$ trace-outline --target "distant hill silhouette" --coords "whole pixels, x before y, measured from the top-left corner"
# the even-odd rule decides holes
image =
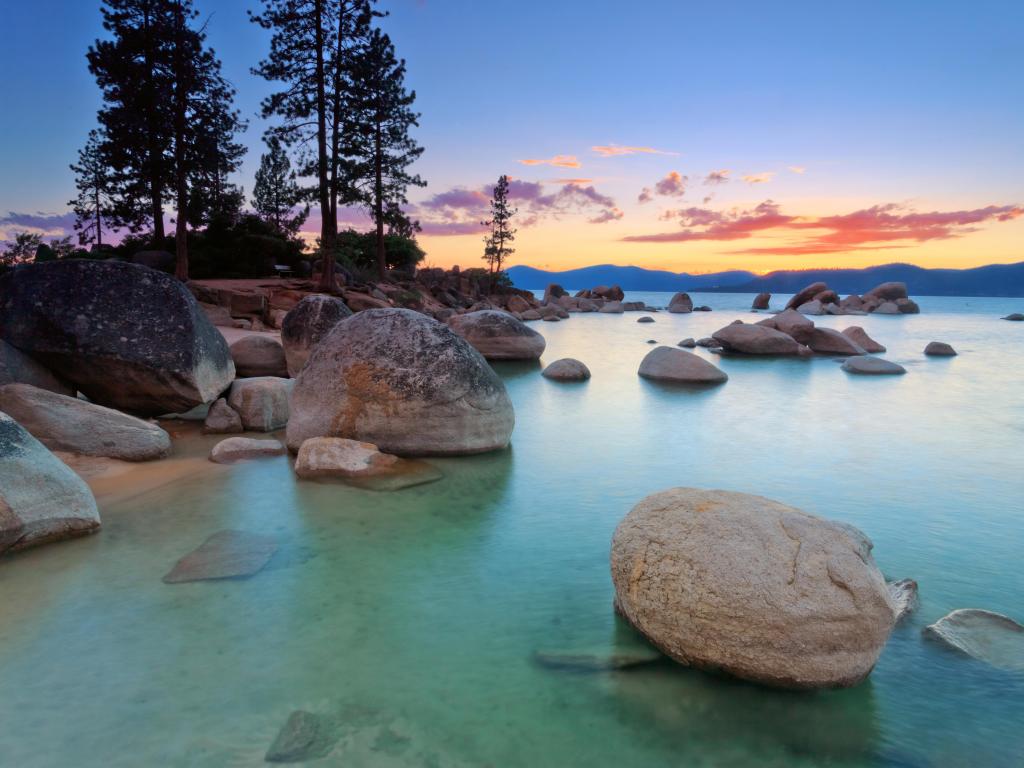
[[[626,291],[691,291],[793,294],[812,282],[823,281],[840,294],[863,293],[882,282],[895,281],[906,282],[910,295],[1001,297],[1024,297],[1024,262],[1004,265],[990,265],[969,269],[928,269],[909,264],[894,263],[859,269],[816,269],[777,271],[759,277],[741,270],[698,275],[611,265],[600,265],[559,272],[550,272],[523,266],[511,267],[508,272],[517,288],[542,289],[553,282],[572,289],[590,288],[599,285],[619,284]]]

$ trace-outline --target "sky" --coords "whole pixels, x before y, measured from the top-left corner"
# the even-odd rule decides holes
[[[608,262],[690,272],[860,266],[897,261],[956,268],[1024,260],[1024,10],[1020,0],[809,2],[651,0],[633,3],[580,0],[489,2],[478,0],[383,0],[383,27],[404,59],[422,118],[414,134],[426,150],[415,168],[429,185],[411,192],[411,212],[424,228],[419,238],[430,266],[480,265],[488,196],[499,174],[510,175],[519,231],[511,263],[555,270]],[[0,74],[0,240],[24,229],[55,235],[71,231],[67,202],[75,193],[69,165],[94,123],[100,94],[86,68],[85,49],[102,33],[98,0],[0,0]],[[249,72],[267,50],[267,34],[247,21],[246,9],[258,10],[261,0],[195,0],[249,127],[243,139],[250,149],[237,180],[249,192],[262,148],[259,102],[274,87]],[[346,210],[340,224],[367,227],[365,213]]]

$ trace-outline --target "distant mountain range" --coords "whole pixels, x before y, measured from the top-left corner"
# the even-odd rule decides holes
[[[969,269],[930,269],[908,264],[895,263],[859,269],[815,269],[778,271],[759,276],[745,270],[695,275],[648,269],[632,266],[599,265],[558,272],[545,271],[526,266],[510,267],[507,272],[517,287],[532,290],[544,289],[549,283],[557,283],[568,289],[577,290],[596,286],[617,284],[629,291],[684,291],[793,294],[812,282],[823,281],[840,294],[863,293],[882,282],[895,281],[906,282],[910,295],[1001,297],[1024,297],[1024,262],[1004,265],[990,265]]]

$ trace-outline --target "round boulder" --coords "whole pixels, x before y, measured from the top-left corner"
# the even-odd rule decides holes
[[[846,358],[841,367],[845,372],[861,375],[901,375],[906,373],[906,369],[898,364],[881,358],[864,356]]]
[[[936,341],[932,341],[924,348],[924,354],[930,356],[955,356],[958,354],[950,344]]]
[[[726,326],[713,334],[713,339],[720,343],[726,351],[762,355],[795,355],[800,354],[801,345],[791,336],[773,328],[765,326],[738,323]]]
[[[871,542],[853,526],[829,521],[765,498],[735,492],[678,488],[651,495],[637,504],[617,527],[612,541],[611,568],[618,611],[659,649],[683,664],[722,671],[744,679],[779,687],[810,688],[851,686],[863,680],[873,668],[895,622],[895,611],[886,584],[871,555]]]
[[[452,329],[474,347],[488,360],[532,360],[539,359],[547,344],[542,335],[506,312],[495,310],[481,310],[451,317],[448,322]]]
[[[711,363],[697,355],[675,347],[660,346],[647,353],[639,367],[638,374],[644,378],[665,382],[697,384],[719,384],[728,380],[728,375]]]
[[[515,421],[513,407],[501,380],[479,352],[447,326],[409,309],[369,309],[341,322],[315,347],[297,379],[291,396],[291,413],[287,433],[288,446],[296,451],[307,438],[324,436],[345,437],[375,444],[383,451],[400,455],[453,455],[479,453],[507,446]]]
[[[548,365],[542,372],[542,376],[557,381],[583,381],[591,378],[591,373],[586,365],[578,360],[570,358],[562,358]]]
[[[283,347],[276,339],[268,335],[253,334],[244,337],[233,343],[229,349],[235,365],[237,377],[256,377],[263,376],[288,377],[288,370]]]
[[[304,365],[312,348],[339,322],[353,314],[345,302],[338,298],[326,295],[314,294],[305,297],[292,309],[286,315],[281,326],[281,339],[286,359],[288,375],[295,377]]]
[[[674,295],[670,301],[668,308],[669,313],[689,313],[693,311],[693,303],[691,298],[686,292],[679,292]]]

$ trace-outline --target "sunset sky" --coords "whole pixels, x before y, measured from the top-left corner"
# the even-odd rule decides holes
[[[1024,260],[1024,2],[684,2],[611,3],[592,0],[498,3],[477,0],[388,0],[383,25],[404,58],[422,119],[417,138],[427,148],[417,169],[430,185],[412,194],[429,265],[477,265],[482,254],[481,229],[490,188],[500,173],[510,174],[519,211],[516,262],[553,270],[608,262],[699,273],[744,267],[758,271],[815,266],[863,266],[894,261],[954,267]],[[0,7],[3,118],[0,122],[0,239],[26,228],[57,234],[71,229],[65,203],[74,193],[68,164],[94,124],[99,95],[84,61],[86,47],[101,33],[98,0],[4,0]],[[270,88],[248,70],[267,50],[266,33],[247,22],[245,11],[259,0],[195,0],[209,20],[208,32],[250,125],[244,139],[251,148],[238,181],[249,191],[262,147],[258,103]],[[353,210],[342,221],[365,227],[365,216]]]

